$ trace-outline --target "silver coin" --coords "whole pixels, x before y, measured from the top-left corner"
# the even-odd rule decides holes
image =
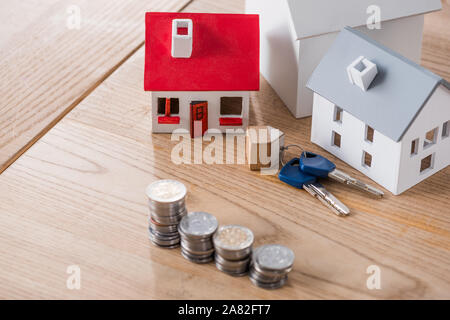
[[[191,244],[192,246],[205,247],[213,247],[213,243],[211,238],[204,238],[200,241],[194,238],[194,239],[187,237],[183,233],[179,232],[181,238],[187,243]]]
[[[177,227],[176,223],[175,225],[164,225],[158,224],[152,221],[149,221],[149,227],[153,228],[152,229],[161,233],[178,233]]]
[[[184,247],[182,246],[181,245],[181,249],[187,254],[193,257],[194,258],[204,258],[212,256],[214,256],[214,251],[210,250],[209,252],[198,252],[198,253],[190,251]]]
[[[169,245],[161,244],[157,242],[150,239],[152,244],[156,246],[157,247],[165,249],[172,249],[180,247],[180,244],[178,243],[171,245]]]
[[[203,238],[212,236],[217,229],[218,225],[217,219],[212,215],[208,213],[204,212],[191,212],[182,218],[179,224],[179,228],[180,232],[189,237],[196,238]]]
[[[269,270],[260,268],[258,264],[254,263],[254,260],[251,260],[250,265],[259,273],[267,277],[274,277],[279,276],[277,277],[283,276],[288,273],[292,270],[292,267],[282,270]]]
[[[265,283],[274,283],[279,281],[283,279],[288,275],[286,274],[282,274],[284,275],[279,274],[275,274],[271,276],[264,275],[255,270],[252,266],[251,266],[249,270],[249,275],[254,279],[260,282]]]
[[[249,270],[247,266],[242,266],[238,268],[231,268],[224,265],[220,263],[215,260],[216,267],[220,270],[225,272],[239,274],[245,273]]]
[[[192,238],[188,237],[183,233],[179,231],[177,232],[179,233],[181,238],[186,242],[192,245],[192,246],[203,247],[213,247],[213,243],[211,237],[205,238],[204,238],[200,240],[196,238]]]
[[[248,270],[247,269],[239,270],[230,270],[224,267],[219,263],[218,264],[216,260],[216,268],[221,271],[232,276],[236,277],[240,277],[244,276],[248,274]]]
[[[148,230],[154,234],[163,237],[170,237],[175,236],[180,237],[179,233],[177,232],[161,232],[157,230],[154,229],[152,225],[149,225]]]
[[[201,259],[208,258],[212,256],[214,256],[214,252],[210,252],[198,253],[192,252],[186,249],[185,247],[181,246],[182,251],[187,255],[195,259]]]
[[[173,216],[180,215],[183,211],[187,210],[185,205],[184,200],[179,202],[169,204],[159,205],[154,205],[156,204],[150,201],[148,202],[149,212],[152,214],[160,216]]]
[[[252,247],[249,247],[242,250],[235,250],[233,251],[229,250],[225,250],[218,247],[214,247],[216,248],[216,252],[222,257],[227,260],[237,261],[247,258],[245,257],[249,257],[252,251]]]
[[[282,274],[273,273],[271,274],[266,273],[262,273],[256,270],[252,264],[250,267],[250,272],[253,278],[261,282],[270,283],[276,282],[281,280],[282,279],[287,275],[286,273]]]
[[[192,237],[191,235],[187,234],[186,234],[179,228],[178,227],[178,231],[181,237],[187,241],[196,245],[213,245],[212,238],[212,236],[207,236],[202,238],[200,237]]]
[[[218,230],[214,235],[213,239],[215,247],[228,251],[238,251],[246,249],[252,246],[254,240],[254,236],[251,230],[245,227],[237,225],[227,225],[225,226],[221,226]]]
[[[204,245],[198,246],[200,245],[194,245],[186,241],[185,239],[181,238],[181,244],[187,249],[192,252],[214,252],[214,248],[212,244],[212,243],[209,245]]]
[[[174,238],[172,239],[166,239],[158,237],[156,237],[152,235],[149,236],[151,240],[158,243],[162,245],[169,245],[180,244],[180,243],[179,239]]]
[[[153,244],[155,244],[161,247],[169,248],[173,248],[178,247],[180,243],[179,239],[164,240],[156,237],[151,233],[149,233],[149,238]]]
[[[149,233],[153,240],[154,239],[162,242],[167,241],[175,241],[180,242],[180,238],[175,236],[166,237],[158,235],[156,235],[153,233]]]
[[[189,247],[184,243],[181,241],[180,243],[183,249],[193,255],[200,256],[209,256],[213,254],[214,252],[214,248],[213,248],[206,250],[196,250]]]
[[[254,256],[253,261],[259,268],[263,270],[274,271],[282,271],[287,270],[291,268],[294,262],[295,256],[292,250],[282,245],[271,244],[269,245],[264,245],[258,248],[254,252]]]
[[[225,259],[216,252],[215,257],[215,261],[227,268],[234,269],[248,268],[250,260],[250,258],[249,257],[245,259],[241,260],[227,260]]]
[[[187,190],[184,184],[178,181],[174,180],[166,179],[168,180],[159,180],[152,183],[148,185],[145,192],[148,198],[154,202],[163,204],[166,203],[172,203],[178,201],[182,199],[186,196]]]
[[[178,232],[161,232],[154,229],[153,228],[152,226],[149,226],[149,231],[155,235],[155,236],[168,239],[171,238],[180,238],[180,236]]]
[[[250,281],[256,286],[257,286],[264,289],[276,289],[280,288],[285,285],[286,281],[287,281],[287,277],[286,277],[279,281],[274,283],[263,283],[256,280],[250,276],[249,277]]]
[[[186,259],[190,261],[195,263],[202,264],[207,263],[213,261],[214,257],[213,255],[208,256],[210,257],[200,258],[190,255],[187,253],[182,249],[181,252],[182,256]]]
[[[185,210],[180,214],[172,216],[162,216],[151,213],[151,218],[156,222],[163,225],[175,225],[179,223],[186,214],[186,210]]]

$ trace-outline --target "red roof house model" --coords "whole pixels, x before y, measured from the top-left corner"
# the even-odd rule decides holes
[[[232,14],[176,13],[146,13],[145,70],[144,85],[145,91],[242,91],[259,90],[259,15]],[[173,19],[192,19],[192,52],[190,58],[175,58],[171,55],[172,35],[172,23]],[[178,35],[186,35],[188,31],[186,27],[178,27]]]
[[[177,129],[189,131],[192,137],[200,136],[210,129],[217,129],[223,132],[233,129],[244,130],[248,125],[250,98],[250,91],[259,90],[259,16],[243,14],[168,13],[147,13],[146,18],[145,66],[144,85],[145,90],[152,91],[152,133],[170,133]]]

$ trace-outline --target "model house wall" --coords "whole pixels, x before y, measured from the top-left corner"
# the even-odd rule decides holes
[[[311,137],[311,141],[339,158],[364,174],[393,193],[396,194],[401,148],[401,144],[394,141],[377,131],[374,131],[372,142],[366,140],[367,124],[343,110],[341,112],[340,120],[336,120],[336,111],[338,106],[317,94],[314,94],[314,107],[312,119]],[[365,163],[365,159],[371,156],[371,161],[370,166]],[[364,156],[366,152],[369,156]]]
[[[212,128],[221,130],[223,132],[227,129],[245,128],[248,126],[249,104],[249,91],[188,91],[184,92],[176,91],[154,91],[152,94],[152,133],[170,133],[177,128],[181,128],[190,131],[191,122],[190,115],[190,104],[194,101],[208,101],[208,129]],[[180,116],[180,124],[164,124],[158,123],[158,117],[164,116],[164,113],[158,113],[158,98],[177,98],[179,105],[179,113],[171,113],[172,116]],[[237,114],[231,114],[222,108],[226,113],[221,115],[221,97],[233,97],[242,99],[241,113]],[[242,118],[242,125],[236,126],[221,126],[219,118]]]
[[[259,14],[260,24],[260,72],[270,84],[290,110],[295,110],[298,86],[299,44],[292,21],[289,17],[289,8],[286,1],[246,0],[246,13],[250,12]]]
[[[300,5],[294,0],[273,1],[269,0],[246,0],[246,12],[260,14],[261,46],[261,73],[279,95],[294,117],[299,118],[310,116],[312,112],[313,95],[306,87],[307,81],[314,70],[335,39],[340,29],[346,25],[350,25],[363,32],[374,39],[416,62],[420,62],[423,25],[424,18],[423,13],[440,9],[440,2],[435,0],[397,1],[397,5],[392,1],[378,1],[381,11],[382,24],[380,29],[369,30],[366,26],[366,21],[369,16],[366,11],[371,2],[350,0],[342,1],[317,1],[303,0]],[[340,15],[338,11],[343,11]]]
[[[450,129],[450,90],[443,86],[439,86],[430,98],[404,136],[402,142],[401,163],[397,193],[400,193],[406,190],[444,168],[450,164],[450,139],[449,135]],[[434,140],[429,143],[425,143],[426,133],[435,130]],[[413,141],[416,141],[414,147],[412,147]],[[426,167],[430,161],[430,168]]]

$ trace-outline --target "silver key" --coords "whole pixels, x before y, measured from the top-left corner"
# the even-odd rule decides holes
[[[312,183],[307,183],[303,185],[303,189],[323,203],[326,206],[339,216],[346,216],[350,214],[349,208],[345,205],[328,191],[326,190],[324,186],[317,182]]]
[[[382,197],[384,194],[384,192],[355,178],[354,178],[340,170],[336,169],[335,169],[330,172],[329,171],[328,177],[338,182],[351,186],[368,193],[376,197]]]
[[[312,175],[306,174],[299,169],[299,158],[293,158],[288,163],[284,164],[278,176],[280,180],[292,186],[300,189],[304,189],[330,209],[336,214],[340,216],[345,216],[349,214],[350,210],[319,183],[317,181],[316,177]]]
[[[344,172],[337,169],[335,164],[326,158],[320,155],[309,152],[303,151],[300,157],[301,170],[309,174],[324,178],[328,177],[339,182],[352,186],[377,197],[382,197],[384,193],[380,190],[372,186],[368,185],[361,181],[352,177]]]

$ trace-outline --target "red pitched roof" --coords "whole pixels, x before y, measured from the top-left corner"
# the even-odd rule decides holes
[[[259,15],[233,14],[175,13],[146,13],[145,69],[144,88],[148,91],[236,91],[259,90]],[[191,19],[193,24],[193,45],[191,58],[172,58],[171,53],[172,19]]]

